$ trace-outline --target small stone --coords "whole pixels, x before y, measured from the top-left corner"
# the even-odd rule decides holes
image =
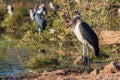
[[[112,61],[110,64],[104,67],[104,70],[108,72],[114,73],[119,71],[120,69],[120,61]]]
[[[96,69],[89,74],[91,75],[95,75],[99,74],[99,70],[97,69]]]
[[[57,80],[64,80],[60,77],[57,77]]]

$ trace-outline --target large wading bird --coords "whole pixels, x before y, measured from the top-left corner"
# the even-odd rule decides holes
[[[86,58],[87,56],[88,69],[90,70],[91,69],[90,66],[90,47],[93,51],[95,56],[99,56],[99,43],[98,38],[96,34],[90,27],[87,23],[83,21],[80,14],[79,13],[76,17],[75,15],[75,19],[74,17],[72,22],[68,24],[68,27],[74,24],[76,26],[73,26],[73,31],[75,34],[77,38],[81,43],[82,41],[83,47],[83,53],[82,53],[84,64],[84,69],[85,67]]]

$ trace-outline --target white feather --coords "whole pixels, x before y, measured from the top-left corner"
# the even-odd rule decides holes
[[[86,43],[89,44],[88,46],[93,49],[92,45],[90,45],[88,41],[84,38],[83,37],[80,31],[80,27],[78,26],[82,23],[78,21],[73,29],[74,32],[78,40],[83,43],[86,44]]]
[[[7,5],[7,6],[8,13],[11,17],[13,13],[12,9],[12,6],[11,5]]]

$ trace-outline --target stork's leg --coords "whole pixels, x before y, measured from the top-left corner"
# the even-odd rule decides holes
[[[38,31],[39,29],[39,36],[41,33],[41,29],[39,27]]]
[[[83,52],[82,57],[83,55],[83,60],[84,70],[85,68],[85,44],[83,44]]]
[[[38,26],[39,35],[42,34],[42,27],[41,29],[42,26],[40,22],[39,21]]]
[[[88,47],[88,43],[86,46],[87,46],[87,50],[88,60],[88,68],[90,71],[90,48]]]

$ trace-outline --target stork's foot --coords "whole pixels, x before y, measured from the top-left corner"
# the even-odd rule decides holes
[[[86,56],[82,55],[82,59],[84,63],[88,62],[88,58]]]
[[[90,67],[88,67],[87,72],[89,73],[94,70]]]

